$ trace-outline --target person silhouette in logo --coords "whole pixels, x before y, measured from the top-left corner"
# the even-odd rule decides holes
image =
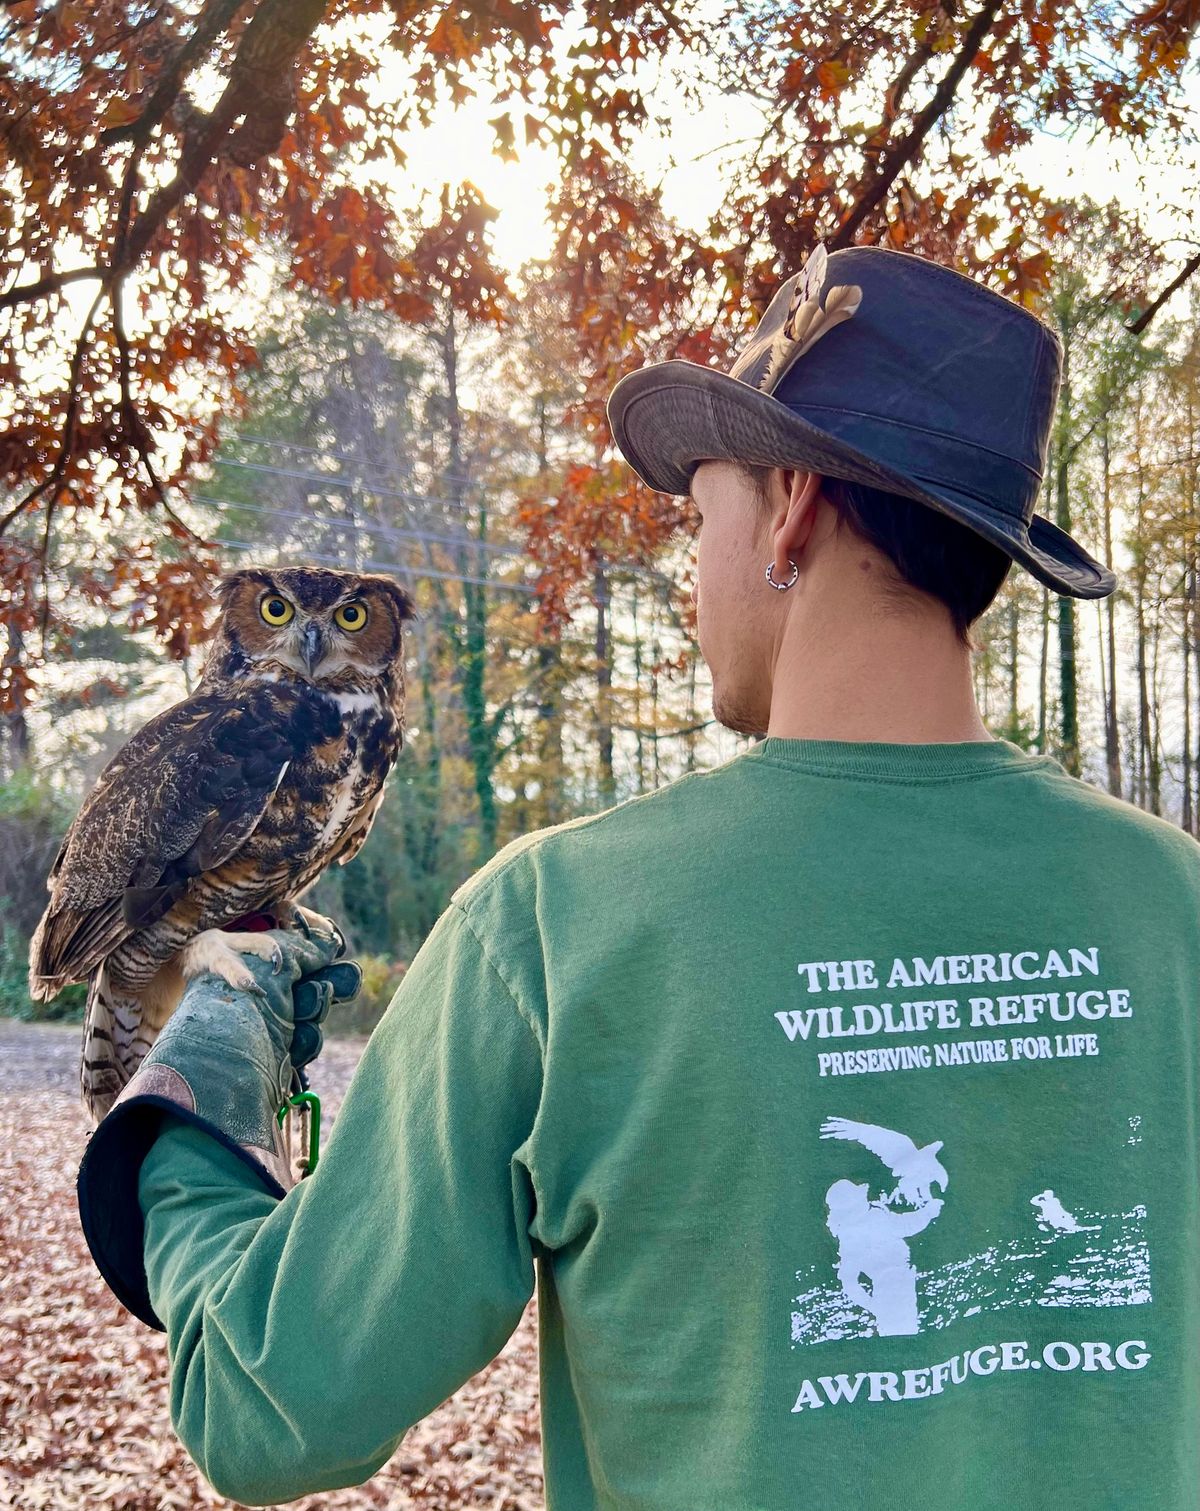
[[[881,1201],[870,1201],[868,1186],[844,1178],[831,1185],[826,1194],[829,1230],[838,1243],[837,1275],[847,1297],[872,1315],[879,1335],[917,1334],[920,1330],[916,1286],[917,1272],[911,1262],[907,1239],[924,1230],[941,1213],[943,1201],[932,1197],[911,1211],[893,1211]],[[863,1278],[870,1282],[870,1291],[862,1284]]]

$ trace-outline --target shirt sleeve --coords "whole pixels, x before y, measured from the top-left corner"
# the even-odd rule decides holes
[[[149,1294],[168,1335],[171,1419],[182,1442],[216,1490],[247,1505],[265,1505],[364,1481],[391,1457],[406,1432],[497,1355],[517,1325],[534,1288],[532,1223],[536,1209],[533,1179],[521,1156],[537,1114],[542,1080],[540,1040],[487,954],[463,907],[452,901],[420,948],[366,1047],[314,1171],[279,1201],[264,1190],[243,1162],[198,1128],[168,1121],[143,1164],[139,1182]]]

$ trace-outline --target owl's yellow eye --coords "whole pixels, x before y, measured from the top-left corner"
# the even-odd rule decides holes
[[[362,629],[367,621],[367,612],[365,604],[358,600],[352,600],[340,606],[334,613],[334,622],[345,631],[356,632]]]
[[[294,606],[284,598],[278,595],[269,595],[262,600],[260,607],[260,612],[264,621],[274,627],[286,625],[294,616]]]

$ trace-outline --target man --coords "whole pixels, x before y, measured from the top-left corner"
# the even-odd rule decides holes
[[[125,1097],[125,1127],[139,1126],[145,1267],[93,1241],[125,1297],[169,1334],[173,1423],[216,1489],[255,1505],[363,1480],[388,1460],[405,1431],[496,1355],[537,1284],[547,1504],[551,1511],[821,1511],[1145,1508],[1190,1511],[1200,1502],[1200,1228],[1197,1125],[1200,848],[1192,838],[987,731],[972,696],[969,631],[1016,560],[1056,591],[1088,599],[1113,591],[1113,575],[1035,511],[1062,358],[1055,336],[1027,311],[936,263],[884,248],[819,251],[783,286],[730,374],[672,361],[626,376],[609,403],[616,443],[651,487],[693,494],[701,516],[696,608],[719,721],[763,739],[720,767],[511,843],[453,895],[368,1045],[316,1170],[285,1193],[239,1139],[238,1106],[274,1107],[291,1068],[289,987],[262,974],[263,1002],[231,992],[209,1046],[183,1003],[150,1057],[159,1095]],[[289,943],[290,976],[307,981],[336,957],[336,940]],[[167,1115],[176,1074],[193,1089],[187,1124]],[[1038,1222],[1038,1195],[1053,1195],[1075,1224]],[[910,1266],[916,1289],[897,1328],[891,1298]],[[104,1172],[104,1123],[85,1162]],[[103,1186],[80,1176],[85,1207]]]

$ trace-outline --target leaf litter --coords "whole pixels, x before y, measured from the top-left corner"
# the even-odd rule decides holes
[[[137,1321],[112,1296],[95,1270],[78,1222],[74,1180],[90,1126],[76,1095],[78,1028],[0,1020],[0,1254],[4,1254],[0,1306],[0,1506],[15,1511],[92,1507],[107,1511],[182,1511],[237,1505],[214,1492],[190,1459],[170,1424],[166,1339]],[[307,1496],[289,1504],[304,1511],[411,1511],[543,1511],[535,1294],[514,1334],[496,1358],[407,1434],[389,1463],[362,1486]],[[334,1115],[366,1040],[337,1039],[325,1044],[318,1084],[325,1114]]]

